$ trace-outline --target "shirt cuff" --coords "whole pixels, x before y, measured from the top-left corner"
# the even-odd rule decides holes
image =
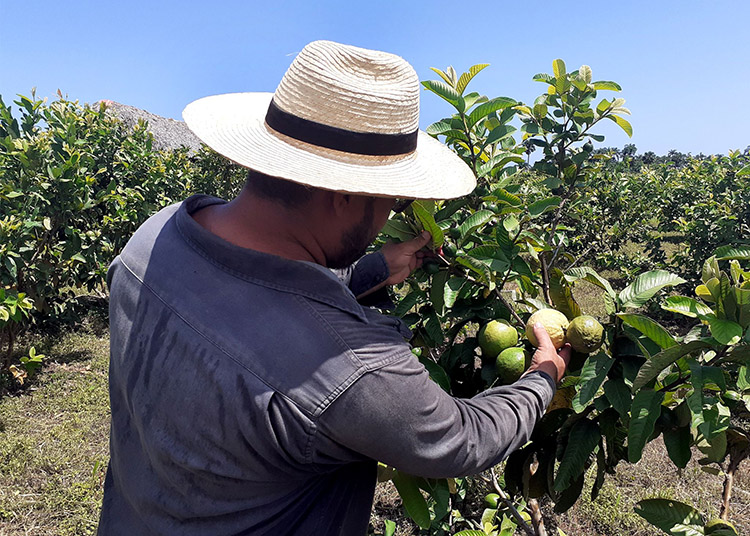
[[[355,263],[351,272],[348,285],[353,294],[357,296],[364,293],[387,280],[390,275],[390,271],[383,255],[380,251],[378,251],[364,256]],[[362,305],[371,306],[387,309],[394,307],[389,295],[386,286],[370,294],[359,300]]]

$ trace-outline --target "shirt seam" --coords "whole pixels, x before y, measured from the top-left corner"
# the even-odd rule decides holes
[[[291,294],[300,295],[329,305],[341,310],[352,314],[367,323],[366,316],[361,306],[355,301],[358,310],[353,307],[344,307],[320,295],[297,288],[275,284],[261,279],[254,278],[233,269],[221,263],[207,254],[192,238],[185,233],[178,222],[175,222],[177,230],[182,237],[196,253],[209,262],[223,271],[239,279],[259,285],[268,288]],[[306,270],[315,270],[314,268],[305,266]]]
[[[120,261],[124,268],[142,285],[185,324],[202,338],[208,342],[237,365],[256,378],[275,393],[289,402],[306,414],[311,421],[314,415],[302,406],[241,362],[231,353],[217,342],[200,330],[168,303],[149,285],[134,272],[127,264],[124,259],[120,256]]]

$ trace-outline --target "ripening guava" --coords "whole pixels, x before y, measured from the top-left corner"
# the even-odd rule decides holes
[[[566,333],[569,323],[567,317],[559,311],[552,309],[540,309],[531,315],[526,324],[526,336],[533,346],[538,347],[539,344],[533,332],[533,327],[536,322],[540,322],[545,328],[550,337],[555,348],[558,349],[564,345]]]

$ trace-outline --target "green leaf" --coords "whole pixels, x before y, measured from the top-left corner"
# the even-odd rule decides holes
[[[402,317],[418,303],[420,299],[425,297],[424,291],[416,290],[408,294],[403,298],[398,303],[394,312],[396,316]]]
[[[550,84],[552,84],[552,81],[553,77],[546,73],[538,73],[532,77],[532,81],[542,82]]]
[[[528,210],[531,217],[534,218],[539,216],[544,213],[555,209],[559,206],[561,202],[561,198],[556,196],[555,196],[539,200],[532,203],[528,206]]]
[[[704,519],[700,513],[690,505],[670,499],[654,498],[639,501],[635,507],[635,512],[647,521],[672,536],[703,536]]]
[[[440,319],[434,309],[423,315],[423,323],[425,331],[433,343],[433,346],[438,346],[444,342],[444,335]]]
[[[554,268],[549,272],[549,293],[553,303],[557,309],[561,311],[570,320],[582,314],[580,307],[573,297],[571,286],[564,277],[561,270]]]
[[[632,137],[633,131],[631,124],[625,119],[618,115],[612,114],[606,116],[613,121],[624,130],[626,134],[630,137]]]
[[[451,125],[450,121],[446,120],[442,120],[429,125],[426,129],[426,133],[435,136],[440,135],[453,130],[453,126]]]
[[[517,230],[519,225],[519,222],[516,216],[511,214],[505,218],[503,222],[503,226],[509,233],[513,232]]]
[[[582,65],[579,69],[579,76],[586,84],[590,84],[592,80],[592,72],[591,68],[587,65]]]
[[[445,307],[445,288],[449,274],[447,270],[442,270],[432,276],[430,290],[430,300],[433,306],[438,313],[438,314],[442,315]]]
[[[473,77],[485,68],[489,66],[489,64],[477,64],[469,68],[468,72],[462,74],[457,82],[456,89],[459,94],[463,94],[466,87]]]
[[[628,430],[628,459],[630,463],[636,463],[641,459],[643,448],[654,430],[654,426],[660,414],[660,408],[665,394],[651,390],[643,389],[635,394],[631,408],[631,418]]]
[[[701,302],[689,297],[683,296],[670,296],[662,303],[661,308],[665,310],[693,318],[701,318],[706,315],[713,314],[713,310]]]
[[[616,298],[616,293],[608,281],[597,273],[593,268],[587,267],[582,267],[580,268],[573,268],[566,271],[565,276],[568,281],[572,283],[577,279],[583,279],[605,290],[605,291],[609,297]]]
[[[516,131],[516,128],[510,125],[499,125],[492,130],[485,141],[482,145],[483,148],[504,139],[512,134]]]
[[[459,295],[461,289],[468,281],[467,279],[458,277],[452,277],[447,281],[444,292],[444,299],[445,307],[449,309],[453,307]]]
[[[598,424],[588,419],[584,418],[577,421],[571,428],[567,444],[554,483],[554,489],[559,492],[569,487],[584,471],[590,456],[599,443],[601,435]]]
[[[663,349],[675,346],[678,344],[669,332],[658,323],[643,315],[628,313],[619,313],[617,316],[626,324],[632,327],[647,337],[658,345]]]
[[[712,336],[721,344],[728,345],[733,345],[738,343],[742,339],[743,330],[741,326],[735,322],[714,317],[709,317],[708,321]]]
[[[464,256],[455,257],[457,262],[470,269],[478,275],[480,276],[480,281],[488,285],[493,282],[491,269],[487,264],[475,258]]]
[[[691,444],[692,438],[689,426],[672,429],[665,429],[663,432],[664,441],[669,457],[676,466],[680,468],[685,468],[691,457]]]
[[[442,230],[436,223],[432,214],[424,207],[420,201],[414,201],[411,206],[414,215],[419,221],[424,229],[431,233],[432,237],[432,243],[434,250],[441,246],[444,240],[444,234]]]
[[[627,417],[629,413],[632,401],[630,390],[623,380],[620,378],[610,378],[604,385],[604,391],[607,398],[611,404],[618,412],[623,417]]]
[[[711,347],[711,344],[702,340],[696,340],[684,344],[668,348],[651,357],[647,362],[642,365],[634,382],[632,389],[634,392],[641,388],[658,376],[661,371],[682,357],[700,349]]]
[[[561,59],[555,59],[553,62],[553,72],[556,79],[562,78],[566,76],[566,67],[564,61]]]
[[[451,79],[451,77],[446,73],[439,69],[434,67],[430,67],[430,69],[440,76],[448,85],[452,87],[455,83],[456,81]],[[448,69],[452,71],[452,67],[448,67],[450,68]]]
[[[462,243],[475,230],[489,221],[494,215],[494,213],[488,210],[480,210],[469,216],[459,227],[460,235]]]
[[[418,478],[399,471],[393,478],[393,482],[402,500],[404,508],[413,521],[421,528],[426,529],[430,527],[430,512],[426,501],[419,488]]]
[[[465,108],[465,103],[463,99],[455,89],[454,89],[444,82],[440,81],[423,81],[422,84],[425,88],[431,91],[450,103],[461,113],[463,113]]]
[[[750,367],[746,366],[741,366],[738,371],[737,388],[741,391],[750,390]]]
[[[675,275],[665,271],[659,270],[644,273],[636,277],[634,281],[620,292],[618,300],[623,307],[640,307],[660,290],[665,287],[670,286],[677,285],[685,282],[685,280]]]
[[[469,114],[467,122],[469,129],[481,120],[493,113],[499,110],[515,106],[518,104],[515,100],[505,97],[498,97],[478,106]]]
[[[381,231],[381,233],[389,237],[397,239],[402,242],[412,239],[416,236],[416,233],[412,227],[405,222],[399,220],[389,219]]]
[[[598,81],[592,83],[594,90],[608,90],[621,91],[621,86],[615,82],[609,81]]]
[[[740,344],[735,346],[730,349],[722,360],[727,362],[746,363],[750,363],[750,345],[746,344]]]
[[[582,412],[589,403],[594,399],[606,377],[615,360],[610,357],[605,352],[601,351],[596,354],[589,356],[586,361],[581,371],[579,383],[580,387],[573,399],[572,404],[573,409],[578,413]]]
[[[510,265],[511,261],[507,256],[504,248],[500,246],[488,245],[484,245],[482,246],[478,246],[467,252],[467,255],[479,259],[487,259],[498,260]]]
[[[445,370],[438,364],[433,361],[428,357],[423,355],[418,360],[424,365],[429,374],[430,378],[446,392],[450,394],[451,393],[450,384],[450,380]]]
[[[522,206],[522,200],[517,196],[508,192],[501,188],[498,189],[493,191],[491,195],[496,198],[499,203],[507,204],[514,207]]]
[[[717,249],[714,254],[718,260],[728,260],[732,259],[739,260],[750,260],[750,245],[745,245],[741,246],[723,246]]]

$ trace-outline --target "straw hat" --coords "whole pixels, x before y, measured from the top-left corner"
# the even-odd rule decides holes
[[[269,175],[324,189],[386,197],[444,199],[462,196],[472,191],[476,183],[473,173],[463,161],[444,145],[418,129],[420,84],[416,72],[405,60],[395,55],[326,41],[316,41],[307,45],[294,60],[274,93],[236,93],[206,97],[190,103],[183,111],[183,118],[191,130],[206,144],[221,154],[241,165]]]

